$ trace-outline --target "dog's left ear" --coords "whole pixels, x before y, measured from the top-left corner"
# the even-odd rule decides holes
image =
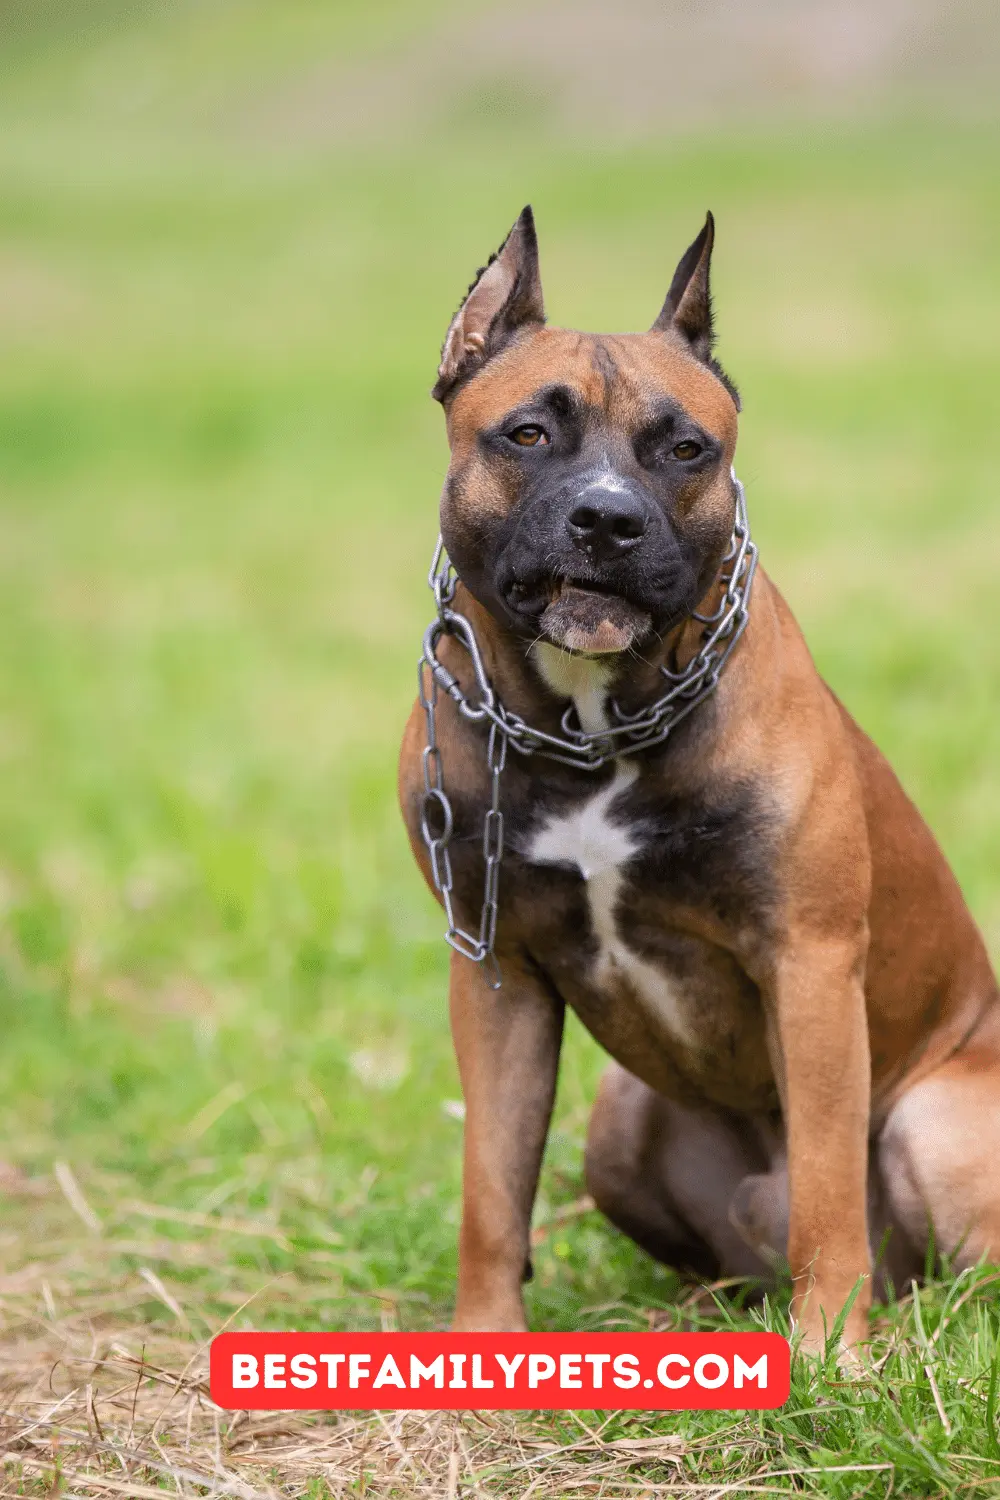
[[[709,211],[701,232],[682,257],[678,265],[665,301],[651,331],[676,332],[685,340],[694,355],[711,369],[730,393],[739,410],[740,401],[737,389],[713,356],[714,331],[710,285],[710,269],[714,238],[714,217]]]
[[[521,327],[531,323],[542,324],[545,317],[539,267],[537,241],[532,210],[526,205],[499,251],[479,273],[462,305],[449,326],[442,352],[437,381],[432,391],[433,398],[444,402],[459,383],[477,372],[487,360],[499,352]]]
[[[697,357],[704,363],[710,359],[714,339],[710,287],[710,267],[714,238],[714,217],[709,211],[703,229],[680,260],[662,309],[652,327],[652,331],[676,331],[684,337]]]

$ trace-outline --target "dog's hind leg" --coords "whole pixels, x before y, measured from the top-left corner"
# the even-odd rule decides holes
[[[1000,1263],[1000,1007],[975,1038],[940,1067],[912,1087],[894,1104],[881,1133],[878,1150],[881,1179],[895,1215],[922,1266],[931,1234],[936,1253],[947,1257],[957,1270],[974,1264],[982,1258]]]
[[[691,1110],[658,1094],[614,1062],[604,1073],[591,1117],[586,1152],[586,1183],[598,1206],[614,1224],[659,1261],[706,1277],[727,1276],[768,1279],[768,1265],[749,1245],[730,1217],[730,1208],[743,1180],[767,1172],[769,1163],[755,1130],[735,1117],[716,1110]]]
[[[586,1157],[587,1186],[602,1212],[657,1260],[704,1277],[742,1277],[768,1283],[787,1273],[788,1177],[781,1129],[719,1111],[686,1109],[656,1093],[615,1063],[605,1071],[591,1118]],[[871,1156],[868,1191],[868,1222],[876,1295],[885,1296],[891,1283],[899,1294],[924,1270],[930,1201],[939,1249],[973,1262],[986,1247],[1000,1261],[1000,1174],[964,1146],[958,1151],[947,1131],[940,1133],[945,1108],[937,1091],[920,1094],[920,1085],[896,1107]],[[977,1233],[969,1233],[970,1178],[982,1184],[988,1203],[977,1213]],[[992,1108],[997,1126],[992,1158],[1000,1163],[1000,1067],[992,1079]],[[960,1093],[966,1128],[989,1119],[970,1093]],[[983,1225],[995,1224],[995,1238],[984,1237]],[[960,1110],[953,1115],[952,1127],[959,1130]]]

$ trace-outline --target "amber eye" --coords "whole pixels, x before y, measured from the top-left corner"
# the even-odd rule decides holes
[[[540,426],[528,424],[517,428],[508,434],[509,439],[520,446],[535,446],[541,444],[547,444],[549,440],[547,433]]]
[[[686,440],[677,444],[672,450],[672,457],[683,461],[691,460],[699,456],[703,451],[702,446],[693,440]]]

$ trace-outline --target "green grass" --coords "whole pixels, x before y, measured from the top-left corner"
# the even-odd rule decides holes
[[[131,1287],[151,1263],[207,1329],[268,1284],[249,1316],[273,1326],[374,1326],[387,1305],[404,1327],[447,1320],[455,1270],[461,1125],[445,1107],[460,1096],[447,1030],[442,920],[413,868],[393,802],[395,760],[429,603],[424,582],[446,454],[440,415],[427,396],[445,323],[470,277],[527,199],[536,205],[551,318],[586,327],[646,327],[659,307],[672,267],[710,204],[719,219],[716,289],[722,356],[745,395],[739,463],[764,561],[797,610],[822,671],[891,758],[945,846],[994,949],[1000,946],[1000,723],[995,708],[1000,642],[995,626],[1000,229],[995,133],[926,121],[586,152],[473,106],[461,132],[378,150],[255,134],[253,106],[282,92],[319,45],[346,57],[404,9],[257,5],[154,13],[107,4],[75,35],[56,6],[22,20],[0,90],[0,607],[0,1113],[5,1154],[28,1178],[3,1206],[5,1264],[57,1265],[70,1301],[91,1285]],[[916,1341],[885,1368],[892,1393],[830,1387],[818,1406],[801,1379],[792,1408],[760,1419],[757,1450],[704,1449],[704,1478],[799,1462],[891,1462],[896,1494],[952,1493],[948,1485],[1000,1474],[995,1421],[984,1422],[1000,1304],[994,1288],[968,1303],[934,1355],[952,1436],[945,1433]],[[540,1245],[528,1304],[535,1327],[574,1328],[672,1305],[679,1284],[591,1214],[561,1225]],[[572,1024],[537,1218],[581,1195],[581,1140],[602,1057]],[[55,1158],[69,1161],[104,1229],[90,1241],[49,1177]],[[888,1494],[888,1471],[806,1477],[801,1486],[828,1495]],[[142,1217],[134,1202],[271,1227],[258,1235]],[[931,1331],[950,1293],[944,1285],[921,1303]],[[665,1424],[711,1438],[717,1417]],[[170,1320],[150,1294],[140,1311]]]

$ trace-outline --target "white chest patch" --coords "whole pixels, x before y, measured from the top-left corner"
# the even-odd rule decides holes
[[[584,880],[591,884],[610,876],[620,884],[618,869],[637,853],[640,847],[629,829],[611,821],[608,815],[610,807],[635,779],[638,773],[635,765],[621,764],[609,785],[567,814],[553,819],[535,834],[531,844],[529,857],[537,863],[571,863],[578,867]]]
[[[692,1041],[682,1008],[682,999],[675,985],[655,966],[632,952],[621,939],[614,919],[623,880],[622,868],[642,847],[631,829],[611,819],[611,807],[639,775],[637,766],[621,760],[610,784],[567,814],[552,819],[534,834],[526,856],[534,863],[576,865],[586,883],[591,922],[599,947],[593,979],[600,987],[615,979],[625,979],[639,1003],[683,1041]]]

